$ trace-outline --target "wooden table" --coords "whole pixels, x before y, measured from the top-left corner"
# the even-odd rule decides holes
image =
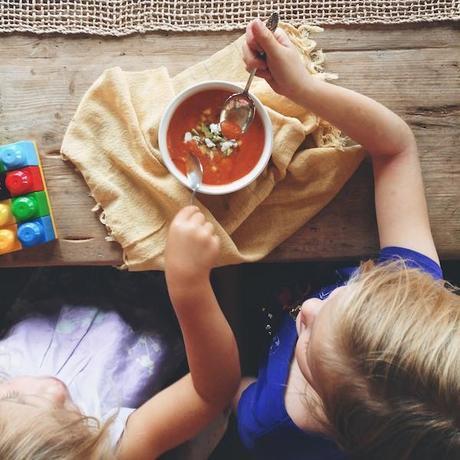
[[[85,91],[105,68],[119,66],[126,70],[139,70],[165,65],[173,75],[190,65],[209,56],[238,37],[239,32],[181,34],[157,33],[119,38],[19,35],[0,35],[0,144],[26,139],[35,139],[40,147],[60,237],[59,243],[0,257],[0,266],[39,265],[118,264],[122,261],[119,244],[105,241],[105,229],[90,211],[94,203],[89,196],[86,184],[70,164],[66,164],[59,158],[59,149],[65,129]],[[382,102],[405,118],[413,129],[418,140],[434,237],[441,257],[445,259],[460,259],[460,66],[460,29],[458,23],[389,27],[329,28],[316,39],[326,53],[327,69],[340,75],[340,84],[364,93]],[[333,202],[303,228],[272,252],[266,260],[281,261],[352,258],[373,254],[378,246],[373,201],[371,168],[368,163],[362,166]]]

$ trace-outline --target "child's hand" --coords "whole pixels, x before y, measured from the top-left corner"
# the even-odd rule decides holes
[[[272,34],[261,20],[257,19],[247,25],[246,36],[246,42],[243,43],[243,57],[247,70],[257,69],[256,75],[265,79],[276,92],[292,99],[295,101],[302,92],[302,88],[306,80],[310,77],[302,61],[299,53],[286,34],[283,30],[279,28]],[[264,52],[266,56],[265,60],[260,57],[260,52]]]
[[[169,230],[165,253],[165,270],[179,279],[190,281],[209,277],[209,273],[211,269],[215,264],[219,254],[220,246],[219,238],[215,234],[215,230],[213,224],[207,221],[205,217],[196,206],[187,206],[178,212],[172,222]]]

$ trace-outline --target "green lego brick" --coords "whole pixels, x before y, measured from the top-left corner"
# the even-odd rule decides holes
[[[25,195],[16,197],[12,199],[12,212],[18,222],[20,222],[45,216],[50,214],[49,206],[46,191],[38,191],[40,192],[35,192]]]
[[[2,172],[6,172],[4,171],[6,170],[2,162],[0,160],[0,173]]]

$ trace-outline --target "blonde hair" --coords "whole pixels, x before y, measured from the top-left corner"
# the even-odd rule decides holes
[[[450,459],[459,458],[460,452],[460,299],[444,281],[435,281],[431,276],[416,269],[408,268],[402,260],[377,266],[370,262],[363,264],[359,274],[350,280],[334,316],[332,343],[325,347],[318,361],[318,371],[330,379],[320,396],[327,421],[327,428],[341,447],[355,459],[386,459],[390,458],[426,460],[435,458]]]
[[[56,409],[48,410],[30,406],[31,410],[27,417],[19,416],[16,413],[18,402],[0,402],[0,459],[7,460],[113,460],[115,456],[109,442],[108,432],[110,421],[101,426],[96,419],[63,409]]]

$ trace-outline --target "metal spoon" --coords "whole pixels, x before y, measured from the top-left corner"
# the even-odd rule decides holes
[[[193,204],[195,195],[198,190],[202,184],[203,171],[203,167],[201,162],[197,156],[193,153],[189,153],[186,158],[186,174],[189,181],[190,188],[192,189],[191,201],[190,204]]]
[[[231,95],[225,102],[220,115],[220,122],[227,121],[234,123],[240,127],[242,133],[246,132],[254,118],[255,114],[255,106],[254,101],[249,94],[248,91],[256,72],[256,68],[251,72],[245,88],[244,88],[243,92]],[[279,19],[278,13],[273,12],[266,22],[266,26],[271,32],[275,31],[278,25]],[[262,52],[261,57],[266,57]]]

